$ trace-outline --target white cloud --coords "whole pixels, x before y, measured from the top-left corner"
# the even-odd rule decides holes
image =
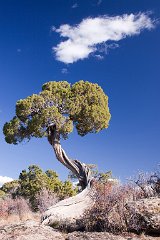
[[[106,44],[107,48],[109,47],[108,41],[116,41],[116,42],[129,36],[138,35],[142,30],[147,29],[149,30],[153,28],[155,21],[151,19],[148,13],[140,13],[138,14],[125,14],[121,16],[110,17],[105,15],[106,16],[99,16],[101,17],[83,19],[78,25],[72,26],[68,24],[61,25],[58,29],[53,28],[53,30],[60,34],[61,37],[68,38],[64,41],[62,41],[55,47],[52,48],[55,53],[56,59],[67,64],[75,62],[81,59],[87,58],[91,53],[95,53],[99,51],[100,46]]]
[[[9,177],[5,176],[0,176],[0,188],[4,183],[8,182],[13,181],[13,179]]]

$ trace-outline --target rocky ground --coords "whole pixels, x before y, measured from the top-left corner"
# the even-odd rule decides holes
[[[62,233],[48,226],[45,226],[38,222],[32,220],[28,220],[28,221],[15,224],[11,224],[0,226],[0,239],[3,240],[99,240],[97,239],[104,240],[156,240],[160,240],[160,237],[154,237],[142,235],[139,236],[134,234],[119,236],[121,235],[115,235],[105,232],[100,233],[96,232],[78,232],[66,233]]]
[[[23,223],[13,224],[5,225],[0,227],[0,239],[3,240],[64,240],[64,238],[62,234],[55,230],[50,227],[41,225],[40,223],[30,220],[27,221]]]
[[[40,222],[41,216],[35,214],[30,216],[25,214],[25,218],[16,218],[17,216],[12,215],[10,219],[0,219],[0,240],[99,240],[97,239],[104,240],[160,240],[160,198],[156,197],[158,198],[141,199],[137,201],[131,201],[127,203],[124,210],[126,209],[128,214],[128,218],[130,222],[130,231],[135,232],[140,221],[144,224],[140,224],[139,232],[145,232],[151,234],[155,234],[155,236],[143,235],[145,234],[137,235],[132,233],[128,233],[119,235],[115,235],[107,232],[83,232],[77,231],[76,232],[77,228],[73,228],[71,233],[64,233],[54,228],[60,225],[53,224],[56,218],[50,220],[54,220],[53,222],[43,221],[43,223]],[[57,209],[59,210],[67,208],[66,213],[70,207],[68,201],[63,201],[56,205]],[[78,198],[77,202],[76,202],[78,206],[83,203]],[[51,216],[55,209],[53,206],[51,209]],[[121,224],[116,217],[118,226]],[[115,221],[115,216],[113,213],[113,219],[110,219]],[[136,219],[132,218],[134,215]],[[73,204],[71,201],[71,207]],[[49,215],[47,211],[47,217]],[[65,227],[61,229],[66,229]],[[70,220],[70,218],[67,219]]]

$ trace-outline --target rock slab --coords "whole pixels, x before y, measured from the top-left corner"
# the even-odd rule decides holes
[[[143,231],[147,233],[155,234],[159,234],[160,236],[160,198],[158,197],[150,197],[152,198],[141,199],[136,201],[128,202],[126,205],[126,209],[128,210],[130,218],[129,218],[131,229],[129,230],[138,230]]]
[[[90,188],[86,188],[80,193],[75,196],[61,201],[47,209],[47,211],[43,214],[42,219],[42,224],[51,226],[55,228],[57,227],[60,228],[60,227],[65,225],[65,227],[70,229],[71,230],[76,230],[80,229],[81,225],[80,227],[78,220],[82,217],[85,210],[90,208],[93,204],[93,199],[92,201],[91,195],[93,194],[93,190]]]

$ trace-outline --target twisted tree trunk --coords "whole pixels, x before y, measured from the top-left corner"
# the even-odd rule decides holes
[[[60,141],[60,134],[58,130],[57,132],[56,125],[51,125],[53,126],[49,126],[47,130],[48,136],[48,140],[52,147],[53,147],[56,157],[59,161],[76,175],[79,181],[79,184],[82,188],[82,190],[86,188],[90,182],[91,178],[91,172],[89,168],[83,163],[77,160],[72,160],[69,158],[68,157],[65,152],[61,146]]]

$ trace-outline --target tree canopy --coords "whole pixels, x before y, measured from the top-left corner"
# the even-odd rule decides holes
[[[5,123],[3,130],[6,142],[12,144],[17,144],[25,139],[30,140],[31,137],[41,138],[45,136],[47,137],[49,142],[53,148],[56,156],[59,161],[76,175],[82,190],[90,183],[92,177],[89,167],[76,159],[71,159],[67,156],[60,143],[60,138],[67,139],[69,133],[73,132],[73,126],[75,126],[79,135],[83,136],[89,133],[96,133],[108,127],[110,116],[108,105],[108,98],[99,85],[82,80],[72,85],[65,81],[58,81],[60,82],[53,81],[45,83],[42,87],[42,91],[38,94],[34,94],[24,99],[17,101],[16,106],[16,114],[10,122]]]
[[[60,82],[53,81],[45,83],[42,87],[42,91],[38,94],[34,94],[24,99],[19,100],[16,104],[16,114],[10,122],[5,123],[3,130],[5,137],[6,142],[12,144],[17,144],[25,139],[29,139],[32,137],[36,137],[40,138],[47,135],[47,129],[52,125],[56,125],[56,129],[59,131],[61,138],[66,139],[73,129],[73,126],[75,126],[79,135],[83,136],[89,133],[96,133],[103,129],[108,127],[110,116],[108,105],[108,98],[99,85],[82,80],[72,85],[65,81],[58,81]]]

